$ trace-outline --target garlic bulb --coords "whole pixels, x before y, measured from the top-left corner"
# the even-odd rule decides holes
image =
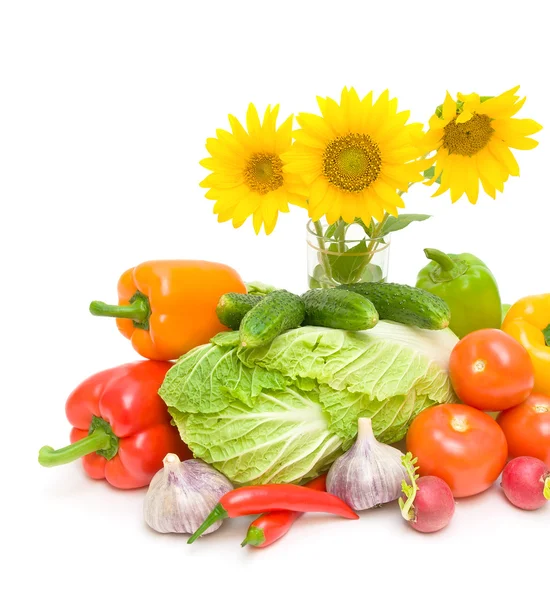
[[[347,503],[353,510],[363,510],[395,500],[400,497],[402,489],[401,484],[403,480],[408,480],[407,472],[401,462],[402,453],[395,448],[377,441],[374,436],[371,419],[361,417],[358,421],[358,435],[355,443],[345,454],[338,458],[332,466],[327,477],[326,487],[327,491],[337,496]]]
[[[176,454],[167,454],[163,461],[164,467],[152,478],[144,503],[144,517],[147,524],[153,529],[161,533],[194,533],[217,504],[222,496],[234,488],[228,479],[212,467],[200,460],[192,459],[181,462]],[[221,526],[221,520],[209,528],[204,534],[212,533]]]

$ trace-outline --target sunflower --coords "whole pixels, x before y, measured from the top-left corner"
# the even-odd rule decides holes
[[[418,143],[424,135],[420,124],[406,124],[410,112],[397,112],[397,99],[389,99],[389,91],[384,91],[375,102],[372,92],[360,99],[355,89],[343,88],[340,104],[330,98],[317,98],[322,116],[301,112],[297,118],[300,129],[294,132],[295,145],[281,157],[286,163],[283,172],[301,177],[302,184],[295,188],[290,184],[288,189],[302,194],[305,186],[308,191],[308,209],[310,217],[316,221],[324,215],[330,224],[341,218],[349,224],[359,217],[367,224],[373,217],[380,222],[387,212],[397,217],[398,208],[405,206],[397,190],[406,191],[411,183],[422,181],[421,171],[431,163],[427,161],[416,161],[422,153]]]
[[[514,94],[519,90],[518,86],[496,97],[481,97],[477,94],[458,94],[456,102],[447,91],[444,103],[431,118],[429,123],[430,129],[426,135],[426,142],[432,150],[436,150],[434,175],[426,184],[431,185],[435,180],[441,183],[434,196],[438,196],[450,190],[451,199],[454,203],[465,193],[472,204],[477,202],[479,191],[479,180],[488,195],[495,199],[497,190],[501,192],[509,176],[519,176],[519,166],[510,148],[525,150],[533,148],[539,143],[528,137],[543,128],[534,120],[512,118],[520,109],[526,100]]]
[[[279,212],[289,212],[289,203],[305,206],[305,197],[299,194],[299,185],[294,185],[294,191],[289,191],[289,183],[296,177],[283,173],[281,154],[291,148],[293,116],[290,116],[277,130],[276,123],[280,106],[267,107],[262,124],[254,105],[250,103],[246,117],[247,132],[234,116],[229,115],[231,132],[219,129],[216,131],[217,137],[208,139],[206,145],[211,157],[202,160],[199,164],[212,171],[201,183],[201,187],[209,188],[206,197],[215,201],[214,210],[219,222],[232,221],[235,228],[240,227],[252,214],[254,230],[259,233],[263,224],[266,234],[271,233],[276,225]]]

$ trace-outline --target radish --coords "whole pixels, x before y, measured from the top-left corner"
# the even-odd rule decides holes
[[[439,477],[431,476],[420,477],[416,472],[417,459],[410,452],[401,459],[410,479],[410,485],[406,481],[402,482],[403,495],[399,500],[399,504],[403,518],[417,531],[425,533],[431,533],[442,529],[450,522],[455,510],[455,501],[450,488],[446,482]]]
[[[550,470],[542,460],[533,457],[523,456],[512,459],[506,466],[502,474],[501,486],[508,500],[515,506],[521,509],[528,510],[535,510],[543,506],[546,502],[550,500]]]

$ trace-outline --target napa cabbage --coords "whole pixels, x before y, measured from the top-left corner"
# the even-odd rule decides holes
[[[238,332],[219,333],[210,344],[197,347],[179,359],[169,371],[159,393],[167,405],[183,439],[195,455],[212,465],[236,484],[257,484],[283,482],[302,482],[327,470],[337,457],[352,445],[357,433],[357,422],[360,417],[371,417],[375,435],[380,442],[395,443],[404,437],[411,422],[420,411],[437,404],[456,401],[448,373],[449,356],[458,339],[450,330],[429,331],[382,320],[376,327],[362,333],[315,327],[303,327],[286,332],[264,347],[250,349],[239,346]]]

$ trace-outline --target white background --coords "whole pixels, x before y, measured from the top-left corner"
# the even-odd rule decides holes
[[[273,597],[400,598],[418,595],[431,598],[543,596],[547,590],[550,507],[536,513],[519,512],[505,502],[497,486],[482,496],[459,502],[453,523],[442,533],[427,537],[407,529],[394,506],[366,513],[359,522],[305,517],[282,542],[262,552],[239,548],[247,522],[227,524],[218,533],[187,547],[184,536],[162,536],[149,531],[140,517],[144,491],[121,492],[87,479],[78,464],[46,470],[36,464],[37,449],[44,444],[65,445],[69,429],[64,416],[64,399],[82,379],[98,370],[137,358],[110,321],[94,319],[86,310],[91,299],[115,300],[117,276],[128,267],[151,258],[197,258],[224,261],[238,269],[245,280],[259,279],[297,291],[305,290],[305,214],[299,210],[282,217],[273,235],[256,237],[249,222],[239,230],[217,222],[199,186],[205,139],[227,123],[227,112],[243,117],[249,100],[263,109],[267,103],[281,103],[281,114],[316,110],[315,95],[338,95],[343,85],[354,85],[360,94],[389,88],[416,120],[426,121],[447,90],[494,95],[520,84],[528,100],[520,115],[546,123],[550,93],[545,56],[549,55],[547,21],[540,12],[544,1],[500,2],[327,2],[43,1],[0,1],[0,300],[2,321],[1,543],[4,553],[0,594],[6,598],[107,598],[132,597],[269,598]],[[390,279],[413,284],[426,246],[476,253],[490,265],[499,280],[505,302],[526,294],[550,291],[548,239],[548,129],[544,129],[537,150],[517,153],[523,175],[510,181],[496,202],[484,196],[474,208],[464,200],[453,206],[447,196],[431,200],[429,188],[416,185],[407,198],[407,211],[435,214],[431,221],[414,225],[393,237]]]

